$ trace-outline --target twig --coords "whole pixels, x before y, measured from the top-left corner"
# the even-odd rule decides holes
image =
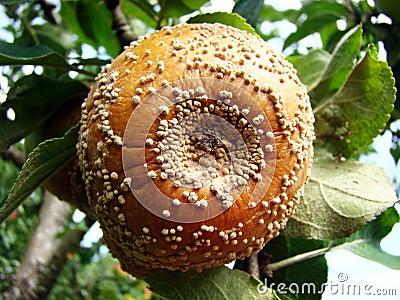
[[[70,65],[66,68],[61,68],[61,67],[58,69],[64,69],[70,71],[74,71],[78,73],[92,77],[95,77],[97,74],[93,72],[88,71],[84,69],[79,68],[79,66],[75,64],[71,64],[73,65]],[[57,68],[56,66],[55,68]]]
[[[355,21],[356,21],[356,16],[353,5],[350,0],[345,0],[344,3],[346,7],[348,10],[349,14],[349,18]]]
[[[116,31],[117,38],[118,38],[120,43],[121,49],[130,44],[133,40],[137,40],[138,37],[135,35],[130,26],[128,20],[123,12],[121,7],[120,0],[106,0],[105,2],[107,7],[112,14],[113,18],[113,27]]]
[[[72,210],[69,204],[59,200],[50,193],[45,192],[42,206],[39,213],[39,223],[30,237],[30,241],[27,247],[19,269],[16,275],[12,286],[6,295],[4,299],[45,299],[50,292],[67,259],[67,253],[78,247],[81,240],[85,232],[81,230],[70,230],[65,233],[61,239],[57,238],[58,235],[64,232],[66,223]]]
[[[360,240],[357,240],[352,242],[346,243],[336,246],[330,245],[327,247],[308,252],[297,255],[283,260],[278,262],[272,263],[270,263],[267,267],[268,271],[273,272],[278,270],[303,261],[322,255],[330,251],[336,250],[347,247],[347,246],[356,244],[361,243],[367,241],[364,239]]]
[[[35,29],[31,26],[30,22],[26,20],[27,19],[23,16],[20,16],[20,19],[22,23],[25,27],[25,28],[32,38],[35,46],[40,45],[40,40]]]
[[[314,115],[318,115],[320,111],[321,111],[331,104],[333,102],[332,99],[334,98],[331,98],[323,102],[316,106],[313,110]]]
[[[247,260],[247,268],[248,273],[258,279],[260,278],[260,271],[259,267],[258,254],[254,254],[253,252]]]
[[[13,146],[10,146],[9,149],[8,149],[0,154],[1,156],[4,160],[9,160],[16,164],[19,168],[23,168],[22,167],[25,162],[24,154]]]
[[[60,23],[60,16],[55,12],[56,6],[56,5],[45,0],[38,0],[37,2],[40,6],[45,16],[49,22],[55,25],[59,25]]]

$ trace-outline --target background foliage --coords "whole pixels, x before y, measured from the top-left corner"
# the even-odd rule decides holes
[[[0,63],[3,77],[2,86],[3,99],[0,105],[0,267],[0,291],[11,296],[15,290],[18,272],[24,264],[23,259],[31,239],[35,239],[34,227],[44,221],[39,213],[45,196],[40,187],[46,179],[75,155],[76,126],[58,137],[43,142],[44,133],[48,130],[48,120],[55,116],[69,114],[68,104],[83,100],[94,77],[104,65],[132,40],[154,29],[183,22],[220,22],[234,26],[281,45],[308,89],[316,118],[316,154],[312,177],[298,211],[280,237],[270,242],[256,258],[256,271],[249,260],[236,262],[234,272],[222,267],[201,273],[191,272],[185,274],[164,272],[147,277],[146,282],[135,280],[121,270],[118,262],[111,258],[99,240],[89,247],[83,244],[69,245],[58,266],[59,276],[41,278],[50,287],[40,293],[42,299],[156,299],[162,296],[172,299],[241,299],[245,296],[254,299],[269,299],[280,298],[320,299],[320,294],[280,294],[272,290],[260,294],[260,281],[247,274],[259,275],[259,279],[273,284],[314,282],[318,286],[327,281],[328,268],[324,252],[342,248],[395,269],[400,269],[400,257],[388,254],[381,249],[380,242],[400,219],[394,206],[400,189],[399,182],[392,182],[381,168],[357,161],[360,155],[371,151],[370,145],[375,137],[389,131],[392,137],[391,156],[398,165],[400,158],[400,126],[393,126],[400,117],[399,85],[400,79],[400,27],[398,11],[389,9],[379,1],[342,1],[338,0],[302,1],[298,9],[279,10],[268,1],[256,0],[237,0],[231,13],[221,12],[207,14],[210,3],[205,0],[113,0],[37,1],[3,0],[0,6],[9,21],[5,23],[0,41]],[[89,217],[77,221],[70,212],[58,235],[51,237],[62,244],[74,233],[84,234],[93,222]],[[378,59],[378,53],[387,53],[387,63]],[[282,31],[282,25],[294,29],[289,35]],[[300,261],[294,264],[294,257],[301,255]],[[39,298],[36,290],[30,297]]]

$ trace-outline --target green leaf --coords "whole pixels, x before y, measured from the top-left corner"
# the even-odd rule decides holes
[[[12,186],[18,174],[19,170],[19,169],[16,164],[8,160],[3,160],[3,158],[0,158],[0,201],[3,202],[8,197],[8,193]]]
[[[365,226],[359,231],[347,238],[337,242],[334,244],[339,244],[343,243],[344,248],[362,257],[379,263],[393,269],[400,270],[400,256],[392,255],[382,250],[380,243],[383,238],[389,234],[395,224],[399,222],[399,216],[395,208],[391,206],[391,208],[382,213],[379,217]]]
[[[396,196],[390,179],[383,169],[375,165],[353,161],[345,161],[339,162],[323,150],[316,151],[316,153],[309,182],[305,185],[305,193],[298,206],[294,215],[289,221],[283,233],[286,237],[297,238],[326,240],[339,239],[350,235],[358,230],[364,225],[396,202]]]
[[[374,56],[369,49],[362,60],[353,70],[342,88],[330,98],[322,102],[313,110],[316,117],[316,132],[318,137],[332,153],[349,157],[356,151],[371,144],[373,139],[378,135],[385,126],[390,117],[390,113],[394,107],[395,95],[396,91],[394,87],[395,82],[391,70],[386,62],[378,61]]]
[[[1,0],[1,4],[17,4],[26,2],[26,0]]]
[[[284,11],[276,10],[272,5],[264,4],[263,8],[261,9],[260,20],[273,22],[280,21],[284,19],[287,19],[292,22],[296,20],[298,16],[297,17],[298,12],[297,10],[291,9]]]
[[[400,160],[400,143],[396,143],[398,144],[392,146],[392,148],[390,148],[390,152],[392,156],[396,163],[398,163]]]
[[[76,145],[78,130],[78,126],[75,126],[68,131],[64,137],[45,141],[38,146],[28,157],[11,190],[6,201],[0,204],[0,223],[2,223],[26,198],[48,178],[76,155]]]
[[[204,4],[208,2],[207,0],[177,0],[173,1],[159,1],[159,3],[161,7],[161,12],[164,12],[164,14],[159,14],[164,18],[178,18],[191,13],[195,11],[200,9]]]
[[[289,35],[286,39],[284,43],[283,49],[285,49],[294,43],[295,43],[301,40],[309,35],[314,33],[318,30],[332,23],[337,21],[338,18],[332,15],[328,14],[323,14],[318,18],[309,18],[299,27],[298,27],[297,31]]]
[[[27,47],[36,45],[39,40],[40,45],[48,47],[59,54],[64,57],[68,55],[71,50],[76,47],[76,39],[74,39],[72,33],[59,26],[48,23],[42,24],[36,24],[23,31],[21,36],[17,35],[17,36],[14,42],[16,44]],[[35,39],[32,37],[35,36]]]
[[[68,68],[69,66],[63,57],[56,52],[51,49],[47,47],[42,45],[29,47],[24,47],[14,44],[4,42],[0,40],[0,65],[38,65],[55,67]]]
[[[196,271],[180,272],[163,271],[149,275],[146,280],[150,285],[153,291],[163,297],[173,300],[177,299],[186,300],[190,300],[194,299],[199,300],[207,300],[211,299],[216,300],[267,299],[277,299],[271,290],[267,291],[259,280],[245,272],[237,270],[230,270],[225,267],[217,267],[215,268],[203,270],[201,273]]]
[[[83,66],[91,65],[101,67],[99,66],[103,66],[111,62],[110,61],[109,59],[102,59],[95,57],[91,58],[84,59],[80,58],[76,60],[78,60],[78,63],[76,64]]]
[[[344,31],[338,31],[337,24],[333,23],[329,25],[320,30],[319,33],[321,40],[322,44],[322,48],[331,53],[333,52],[340,40],[350,29],[348,29]]]
[[[113,57],[117,56],[120,50],[119,42],[112,28],[112,17],[110,12],[105,5],[103,1],[89,0],[84,0],[82,1],[62,1],[60,13],[69,30],[76,34],[81,43],[86,43],[97,49],[98,47],[103,46],[109,55]]]
[[[194,11],[199,9],[205,4],[210,1],[206,0],[182,0],[183,3],[188,7]]]
[[[64,103],[76,97],[81,97],[83,101],[88,91],[87,87],[77,81],[57,81],[44,77],[33,74],[24,77],[17,81],[8,93],[6,101],[0,104],[0,124],[2,131],[0,138],[0,152],[4,151],[12,144],[18,141],[37,128],[42,124]],[[7,112],[11,108],[15,114],[15,120],[11,120],[7,118]]]
[[[157,25],[156,19],[155,21],[156,14],[154,11],[152,6],[145,1],[138,1],[140,0],[131,1],[123,0],[122,2],[121,0],[122,8],[122,9],[128,18],[133,19],[138,19],[140,20],[148,26],[154,29]]]
[[[308,18],[314,18],[319,16],[322,14],[330,14],[335,16],[338,18],[345,16],[349,13],[347,6],[344,4],[339,3],[336,1],[316,0],[314,1],[305,1],[298,13],[299,18],[302,14],[306,13]]]
[[[304,84],[306,85],[308,90],[317,84],[321,77],[324,70],[330,61],[332,56],[327,52],[322,49],[317,49],[312,51],[311,51],[306,55],[302,55],[287,57],[287,58],[294,66],[297,69],[299,77]]]
[[[259,22],[260,18],[260,15],[264,4],[264,0],[239,0],[235,5],[232,12],[240,15],[244,18],[246,19],[247,23],[248,23],[255,28]]]
[[[355,64],[355,60],[360,51],[360,48],[362,40],[362,31],[360,27],[356,26],[346,34],[342,38],[336,46],[332,54],[331,59],[323,71],[319,81],[312,86],[311,86],[309,91],[312,103],[315,105],[327,98],[342,87],[348,76]]]
[[[145,0],[146,1],[140,0],[128,0],[131,2],[140,9],[153,19],[156,19],[157,15],[157,13],[154,9],[154,8],[153,4],[148,3],[150,2],[154,3],[153,1]],[[126,0],[122,0],[124,1]]]
[[[300,299],[309,300],[319,300],[321,297],[323,284],[327,282],[328,274],[328,268],[325,256],[321,255],[305,260],[301,261],[273,272],[272,278],[268,278],[264,275],[262,279],[267,282],[267,286],[273,289],[283,282],[289,290],[285,289],[288,295],[295,296],[290,294],[297,294]],[[301,254],[316,250],[324,247],[324,242],[316,240],[293,239],[281,236],[279,236],[267,244],[263,250],[265,257],[269,257],[272,264],[295,256]],[[304,270],[314,270],[311,272],[304,272]]]
[[[284,49],[294,43],[299,41],[305,37],[313,33],[318,32],[327,26],[329,26],[336,23],[337,20],[348,15],[347,9],[345,5],[336,2],[320,1],[310,1],[305,3],[302,7],[297,13],[297,17],[299,20],[306,16],[306,20],[300,24],[297,25],[297,31],[289,35],[285,41],[284,45]]]
[[[64,24],[65,22],[65,26],[73,33],[76,34],[80,43],[86,43],[88,44],[96,47],[95,43],[89,38],[81,27],[77,17],[77,1],[61,1],[60,15],[62,18]]]
[[[178,18],[184,15],[186,15],[191,13],[195,10],[193,10],[185,4],[183,0],[176,0],[174,1],[159,1],[160,6],[161,4],[161,9],[164,13],[164,15],[160,14],[163,18]]]
[[[186,23],[220,23],[234,27],[248,32],[257,36],[257,34],[252,26],[247,23],[245,19],[239,15],[235,13],[216,12],[216,13],[201,14],[191,18]]]
[[[112,28],[112,17],[110,12],[102,1],[92,0],[82,0],[77,3],[76,11],[79,24],[87,36],[92,40],[95,47],[103,46],[111,57],[116,57],[120,51],[120,46],[113,29]]]

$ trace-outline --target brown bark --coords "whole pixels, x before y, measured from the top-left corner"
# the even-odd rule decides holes
[[[124,48],[124,47],[129,45],[132,41],[137,40],[138,36],[134,34],[126,16],[125,15],[121,7],[120,0],[106,0],[105,2],[107,7],[112,14],[113,18],[113,22],[112,27],[116,31],[116,35],[119,40],[121,47],[121,52]]]
[[[65,232],[65,226],[72,211],[71,206],[67,203],[59,200],[50,193],[45,192],[42,206],[39,213],[39,222],[31,236],[30,241],[27,247],[19,269],[14,280],[13,285],[4,298],[5,300],[24,299],[45,299],[50,292],[67,259],[67,253],[74,250],[79,244],[85,232],[81,230],[69,230]],[[62,238],[57,237],[61,234],[63,234]]]
[[[260,271],[258,258],[258,254],[253,253],[247,259],[247,271],[249,274],[254,276],[255,278],[260,279]]]
[[[13,146],[10,146],[8,149],[0,154],[3,159],[12,161],[14,163],[20,168],[22,168],[23,164],[25,163],[25,159],[23,153],[17,149]]]

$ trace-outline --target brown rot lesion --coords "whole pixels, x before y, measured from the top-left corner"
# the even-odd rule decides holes
[[[225,139],[221,138],[221,134],[217,132],[217,130],[213,128],[208,128],[194,135],[194,145],[197,150],[198,155],[202,156],[207,155],[211,155],[220,162],[221,158],[224,162],[230,161],[231,159],[229,147],[230,143]]]
[[[196,147],[208,154],[212,154],[219,148],[224,147],[224,143],[222,142],[221,138],[219,138],[214,128],[210,128],[205,130],[198,136],[200,136],[200,140],[196,143]]]

